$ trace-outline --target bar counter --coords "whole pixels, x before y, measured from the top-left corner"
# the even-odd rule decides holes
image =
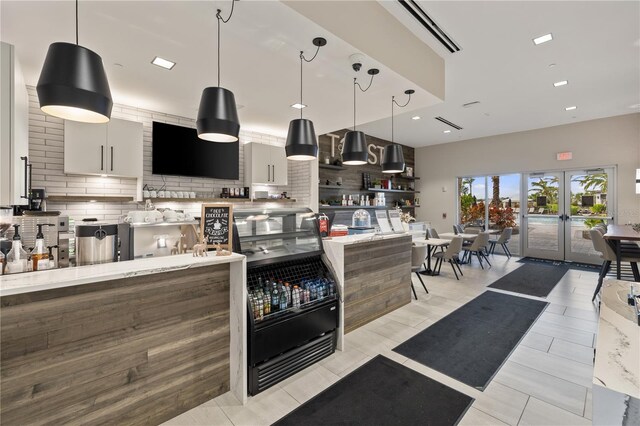
[[[411,261],[412,237],[409,233],[399,234],[381,235],[367,234],[338,237],[323,240],[325,254],[334,270],[341,296],[340,311],[340,325],[338,329],[337,349],[344,350],[343,341],[344,335],[410,302],[411,298]]]
[[[158,424],[228,391],[232,392],[242,403],[246,403],[246,295],[245,291],[246,261],[243,255],[217,256],[211,251],[207,257],[194,257],[190,254],[4,276],[0,278],[0,330],[1,347],[0,414],[5,424],[64,424],[133,423]]]

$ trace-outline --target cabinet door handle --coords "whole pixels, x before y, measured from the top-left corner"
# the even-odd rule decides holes
[[[267,165],[268,175],[268,182],[270,182],[270,167],[271,166]]]
[[[274,165],[270,166],[272,167],[272,182],[275,182],[275,167]]]
[[[111,153],[110,151],[111,156],[110,160],[111,164],[111,166],[110,168],[112,172],[113,170],[114,147],[112,145],[110,148]]]
[[[21,195],[21,199],[22,198],[28,199],[28,158],[27,156],[23,156],[19,158],[24,161],[24,195]]]
[[[100,170],[104,170],[104,145],[101,145],[101,166]]]

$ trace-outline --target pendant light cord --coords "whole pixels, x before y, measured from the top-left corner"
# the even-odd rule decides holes
[[[220,52],[221,48],[220,37],[221,34],[220,30],[220,26],[221,22],[225,24],[229,22],[233,14],[234,10],[235,0],[232,0],[232,5],[230,13],[227,19],[224,19],[221,14],[222,10],[221,9],[217,9],[216,17],[217,21],[217,75],[218,87],[220,87]]]
[[[406,107],[409,103],[411,99],[411,94],[414,92],[410,91],[409,91],[404,92],[408,95],[408,99],[406,103],[402,105],[398,104],[395,100],[395,96],[392,96],[391,111],[392,115],[391,116],[391,128],[392,126],[391,142],[394,143],[394,105],[398,106],[398,107],[402,108]]]
[[[300,56],[299,54],[300,62],[300,105],[303,105],[303,60],[308,63],[312,62],[315,59],[319,52],[321,46],[319,44],[315,53],[310,59],[305,58],[303,51],[300,51]],[[300,110],[300,117],[302,120],[303,116],[303,112],[302,111],[303,107],[301,107]]]
[[[354,122],[353,129],[355,132],[356,128],[356,88],[357,84],[359,86],[357,82],[357,78],[354,78],[354,85],[353,89],[354,103],[353,118]]]
[[[78,0],[76,0],[75,5],[76,6],[75,11],[75,21],[76,37],[76,45],[80,44],[79,43],[78,30]]]
[[[367,87],[364,89],[362,87],[357,81],[357,78],[354,78],[354,89],[353,87],[354,95],[354,113],[353,111],[354,121],[353,129],[355,132],[356,128],[356,85],[360,90],[360,91],[364,93],[365,92],[372,86],[373,79],[375,75],[376,74],[371,74],[371,78],[369,83]]]

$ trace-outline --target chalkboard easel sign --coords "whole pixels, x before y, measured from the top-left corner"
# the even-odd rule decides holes
[[[207,246],[207,248],[214,248],[216,244],[220,244],[221,248],[232,251],[233,206],[232,204],[226,203],[217,203],[215,204],[203,204],[201,217],[200,232],[201,239]]]

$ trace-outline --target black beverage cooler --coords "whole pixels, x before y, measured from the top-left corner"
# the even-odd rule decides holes
[[[335,352],[339,317],[338,301],[339,295],[334,276],[323,260],[322,242],[315,214],[309,209],[240,209],[234,211],[234,220],[239,236],[241,253],[247,256],[248,378],[249,394],[255,395]],[[278,303],[274,305],[274,293],[277,293]]]

